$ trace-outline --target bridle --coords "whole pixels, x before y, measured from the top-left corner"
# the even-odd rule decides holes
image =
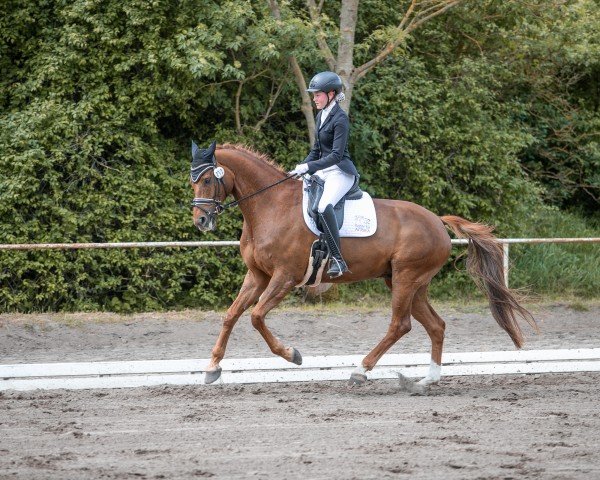
[[[191,168],[190,177],[193,184],[197,183],[202,176],[209,170],[213,169],[213,174],[217,180],[215,183],[215,190],[213,198],[195,197],[191,202],[191,206],[200,209],[209,217],[222,214],[226,210],[237,205],[243,201],[261,193],[266,190],[282,183],[285,181],[297,177],[294,175],[288,175],[284,178],[259,190],[237,200],[225,204],[218,200],[221,192],[221,188],[226,189],[222,179],[225,173],[222,167],[217,166],[216,156],[213,154],[212,163],[205,163]],[[214,206],[214,210],[210,213],[204,206]]]
[[[190,169],[190,178],[193,184],[197,183],[202,176],[209,170],[212,170],[217,181],[215,183],[215,190],[213,198],[195,197],[191,202],[191,206],[199,209],[205,213],[209,217],[215,214],[219,215],[228,207],[218,200],[221,192],[221,188],[226,189],[222,179],[224,174],[223,168],[217,166],[216,158],[213,153],[212,163],[204,163]],[[209,212],[204,206],[214,206],[214,212]]]

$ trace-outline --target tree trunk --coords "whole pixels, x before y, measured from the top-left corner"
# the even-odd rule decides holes
[[[322,11],[323,0],[317,5],[316,0],[305,0],[321,55],[326,62],[329,69],[339,74],[343,82],[346,100],[339,105],[348,113],[350,110],[354,86],[359,81],[370,71],[384,60],[405,41],[408,36],[422,25],[462,3],[465,0],[411,0],[407,6],[404,14],[395,31],[386,44],[375,56],[360,66],[355,66],[353,62],[355,39],[355,34],[360,0],[342,0],[340,19],[340,26],[338,42],[337,58],[335,58],[327,42],[328,35],[322,28]],[[311,146],[314,141],[315,126],[309,99],[305,91],[306,84],[296,61],[294,69],[294,74],[302,96],[302,110],[307,120]],[[275,18],[280,18],[278,11],[277,0],[270,0],[271,8],[274,13]]]
[[[307,91],[306,93],[307,86],[300,67],[297,61],[294,57],[290,56],[289,58],[289,62],[292,68],[297,85],[301,93],[302,103],[301,110],[305,117],[307,123],[309,142],[311,149],[315,140],[315,119],[312,106],[312,101]]]
[[[347,112],[349,112],[351,103],[354,81],[353,73],[354,69],[353,59],[354,51],[356,26],[358,14],[358,5],[360,0],[344,0],[342,4],[340,16],[340,33],[337,62],[337,72],[340,76],[344,84],[346,100],[339,105]]]

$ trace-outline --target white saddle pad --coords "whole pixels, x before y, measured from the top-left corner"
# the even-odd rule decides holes
[[[344,217],[343,225],[340,231],[340,237],[367,237],[373,235],[377,229],[377,222],[376,213],[373,201],[371,197],[367,192],[363,192],[362,198],[358,200],[345,200]],[[305,222],[308,227],[315,235],[319,236],[320,232],[317,227],[315,221],[309,216],[307,211],[308,201],[308,195],[305,189],[303,192],[303,200],[302,209]]]

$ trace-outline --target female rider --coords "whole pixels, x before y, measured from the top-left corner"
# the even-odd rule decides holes
[[[317,132],[314,145],[305,160],[288,173],[292,175],[317,174],[324,182],[324,191],[318,206],[318,212],[331,255],[330,265],[327,274],[332,278],[337,278],[347,272],[348,268],[342,256],[338,229],[333,207],[350,189],[359,175],[350,157],[348,149],[349,121],[347,114],[337,103],[343,99],[341,78],[335,73],[327,71],[316,74],[312,79],[307,90],[313,94],[313,100],[319,112],[316,117],[316,124]]]

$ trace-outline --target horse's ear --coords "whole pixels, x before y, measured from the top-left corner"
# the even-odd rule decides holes
[[[217,142],[215,141],[213,141],[210,145],[206,151],[206,155],[212,157],[216,149]]]
[[[193,159],[196,158],[196,157],[200,150],[196,143],[192,140],[192,144],[191,148],[192,156]]]

